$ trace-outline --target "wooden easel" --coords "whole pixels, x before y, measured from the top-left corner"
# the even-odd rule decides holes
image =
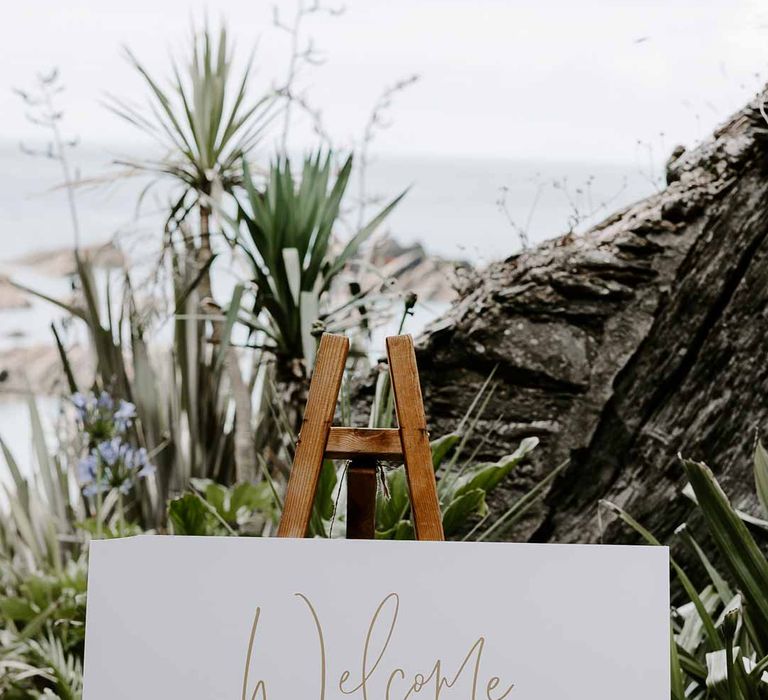
[[[386,344],[398,428],[384,429],[332,427],[333,420],[349,348],[349,338],[340,335],[324,334],[320,342],[302,426],[297,444],[278,533],[278,537],[305,537],[310,520],[320,473],[324,458],[351,460],[348,470],[347,537],[357,539],[372,539],[375,535],[376,459],[404,461],[416,537],[421,540],[443,540],[444,536],[421,391],[412,338],[408,335],[387,337]]]

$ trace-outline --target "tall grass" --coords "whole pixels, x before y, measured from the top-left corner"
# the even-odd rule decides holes
[[[691,487],[687,490],[704,522],[709,542],[700,543],[683,523],[677,531],[677,538],[698,560],[707,578],[704,587],[698,586],[674,557],[671,562],[673,574],[688,602],[671,610],[671,679],[673,700],[716,698],[724,700],[755,700],[768,697],[768,559],[756,540],[756,534],[765,544],[768,527],[768,455],[759,440],[755,449],[753,469],[757,494],[765,519],[748,516],[733,507],[711,471],[704,463],[682,460]],[[614,513],[652,545],[660,542],[620,507],[604,502],[603,507]],[[705,552],[716,552],[716,560]]]

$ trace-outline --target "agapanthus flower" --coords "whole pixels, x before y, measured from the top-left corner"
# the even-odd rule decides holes
[[[98,444],[96,449],[100,458],[107,467],[114,467],[118,460],[121,456],[120,452],[125,446],[120,437],[116,437],[109,440],[104,441]]]
[[[84,421],[88,412],[90,404],[90,398],[79,392],[78,392],[72,395],[71,400],[78,413],[79,418]]]
[[[96,456],[92,454],[88,454],[80,459],[77,466],[77,477],[80,484],[83,485],[89,484],[95,480],[97,476],[98,461]]]
[[[128,492],[137,478],[144,478],[155,472],[155,466],[150,462],[146,449],[134,447],[130,442],[127,434],[136,416],[135,404],[121,399],[116,401],[108,392],[102,392],[98,397],[93,394],[76,393],[70,398],[76,410],[89,451],[77,464],[77,476],[85,495],[92,495],[114,488],[124,494]]]
[[[102,392],[98,398],[93,394],[76,393],[70,399],[75,407],[83,432],[89,437],[89,442],[100,441],[113,436],[117,431],[117,423],[113,413],[114,401],[106,392]]]
[[[97,402],[97,407],[106,411],[112,411],[114,404],[114,400],[106,391],[102,391],[99,396]]]
[[[103,479],[99,479],[99,475],[98,470],[99,466],[98,457],[94,454],[89,454],[81,459],[78,464],[78,479],[83,489],[84,496],[92,496],[108,490],[110,486]]]
[[[136,408],[134,404],[121,399],[119,402],[118,410],[114,413],[114,417],[117,428],[122,432],[126,431],[132,424],[133,420],[136,416]]]
[[[156,466],[149,461],[147,450],[144,448],[139,448],[131,451],[125,458],[127,467],[131,470],[135,472],[138,477],[145,477],[153,474],[156,470]]]
[[[133,447],[119,438],[115,438],[102,442],[78,462],[78,479],[86,495],[90,495],[113,488],[117,489],[124,494],[130,491],[135,479],[148,477],[156,471],[155,465],[150,462],[146,449]]]

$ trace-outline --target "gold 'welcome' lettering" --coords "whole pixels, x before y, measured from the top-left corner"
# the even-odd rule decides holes
[[[360,700],[379,700],[370,696],[372,678],[386,679],[384,700],[412,700],[413,695],[421,692],[431,686],[430,696],[435,700],[440,700],[444,691],[450,691],[462,678],[471,678],[471,689],[467,700],[483,700],[478,697],[478,690],[481,686],[481,669],[486,640],[482,635],[470,647],[454,675],[444,673],[443,660],[438,656],[427,675],[420,672],[413,673],[410,680],[405,669],[398,667],[387,670],[383,669],[385,655],[392,641],[400,611],[400,599],[397,593],[389,593],[378,605],[369,623],[362,648],[359,679],[352,679],[352,672],[348,670],[343,671],[336,687],[343,696],[359,695]],[[242,700],[267,700],[267,681],[260,677],[249,696],[249,674],[254,661],[254,648],[262,608],[257,608],[254,617],[249,637],[242,687]],[[320,670],[318,693],[319,700],[326,700],[327,692],[328,659],[325,637],[319,615],[309,598],[300,592],[296,597],[303,601],[312,619],[317,639]],[[515,684],[508,684],[501,693],[494,693],[501,684],[500,676],[492,675],[486,681],[484,689],[484,700],[503,700],[511,693]],[[379,650],[371,650],[372,640],[384,636]]]

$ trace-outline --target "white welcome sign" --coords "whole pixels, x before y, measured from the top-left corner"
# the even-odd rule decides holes
[[[87,610],[84,700],[522,700],[666,700],[669,696],[668,552],[665,548],[610,546],[452,543],[173,537],[157,536],[92,543]]]

